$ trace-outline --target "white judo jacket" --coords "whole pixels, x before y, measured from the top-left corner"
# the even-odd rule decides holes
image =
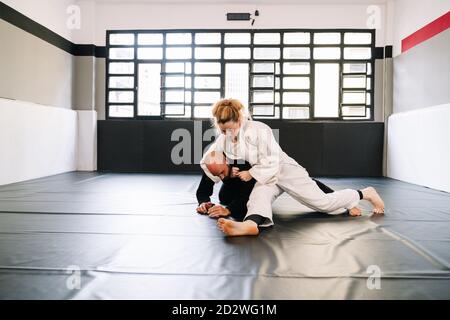
[[[225,154],[228,159],[241,159],[249,162],[252,167],[249,171],[256,181],[262,184],[276,184],[278,175],[282,164],[289,164],[298,165],[298,163],[284,152],[276,141],[271,128],[262,122],[250,120],[244,120],[241,125],[237,138],[237,142],[233,142],[230,135],[220,134],[216,137],[216,140],[210,147],[204,155],[200,163],[201,167],[210,179],[217,183],[221,179],[210,173],[206,166],[205,159],[212,151]]]

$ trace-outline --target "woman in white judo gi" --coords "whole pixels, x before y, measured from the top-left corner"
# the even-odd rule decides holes
[[[214,142],[205,154],[201,162],[201,167],[212,181],[218,182],[219,178],[209,172],[206,161],[211,157],[207,156],[213,151],[224,153],[229,159],[243,159],[251,164],[252,168],[248,171],[238,172],[239,177],[245,182],[253,178],[257,181],[247,204],[248,210],[246,217],[242,223],[222,218],[218,220],[218,227],[228,236],[257,235],[260,227],[265,227],[273,225],[272,214],[272,202],[281,194],[285,192],[301,203],[316,211],[332,213],[343,208],[349,209],[350,215],[360,215],[361,211],[357,206],[361,198],[370,202],[374,208],[374,213],[381,215],[384,211],[384,203],[374,188],[368,187],[361,190],[346,189],[327,194],[323,192],[311,178],[306,170],[293,159],[283,152],[274,137],[271,128],[259,121],[253,121],[246,113],[242,103],[234,99],[222,99],[215,104],[212,111],[214,122],[220,133]]]

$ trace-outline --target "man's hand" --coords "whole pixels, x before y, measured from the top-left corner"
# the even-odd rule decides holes
[[[238,175],[239,177],[242,181],[247,182],[251,180],[253,178],[249,171],[241,171],[243,172],[239,172]]]
[[[228,209],[219,205],[215,205],[209,209],[208,212],[209,217],[213,218],[224,217],[228,216],[232,213]]]
[[[238,177],[239,172],[239,168],[237,167],[232,167],[231,170],[232,170],[231,175],[232,178]]]
[[[207,214],[209,209],[214,206],[214,204],[210,202],[203,202],[205,203],[201,203],[196,210],[198,213],[203,214]]]

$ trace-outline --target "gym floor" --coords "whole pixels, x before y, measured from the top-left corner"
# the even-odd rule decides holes
[[[256,237],[226,238],[216,227],[215,220],[196,214],[195,191],[201,178],[197,175],[124,174],[72,172],[0,187],[0,299],[147,299],[409,299],[450,299],[450,194],[386,178],[323,178],[319,179],[335,189],[360,188],[369,185],[376,187],[386,203],[386,216],[372,217],[367,206],[362,217],[354,218],[345,215],[331,216],[319,213],[287,214],[285,209],[292,204],[288,196],[281,196],[274,205],[276,225]],[[74,281],[73,276],[80,274],[80,281]]]

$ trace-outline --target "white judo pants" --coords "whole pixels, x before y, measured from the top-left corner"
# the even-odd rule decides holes
[[[265,227],[273,225],[272,212],[272,204],[284,191],[292,197],[304,205],[316,211],[331,213],[339,210],[343,208],[350,209],[357,206],[360,200],[359,194],[356,190],[346,189],[327,194],[323,192],[311,178],[305,168],[297,164],[281,164],[279,173],[277,175],[277,182],[270,184],[261,184],[257,182],[252,191],[247,204],[248,211],[245,219],[252,214],[256,214],[266,218],[264,222],[261,226]]]

